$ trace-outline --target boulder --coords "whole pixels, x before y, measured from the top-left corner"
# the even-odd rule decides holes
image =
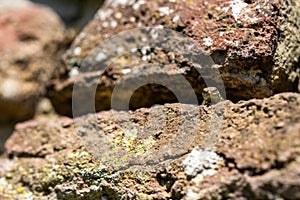
[[[111,109],[112,95],[116,86],[122,85],[122,91],[117,99],[121,101],[127,101],[131,96],[129,108],[134,109],[169,102],[191,103],[190,99],[184,100],[179,99],[178,94],[188,98],[191,94],[196,96],[199,103],[203,100],[201,94],[204,87],[211,86],[216,86],[223,89],[222,96],[234,102],[256,98],[264,98],[280,92],[297,91],[299,76],[299,69],[298,65],[300,52],[299,21],[300,14],[299,1],[288,0],[268,1],[263,0],[255,1],[230,0],[220,1],[178,1],[174,0],[136,1],[127,0],[123,1],[116,1],[108,0],[91,21],[77,37],[70,48],[64,56],[65,68],[60,68],[60,72],[49,88],[49,95],[57,111],[61,114],[72,116],[72,106],[73,84],[78,85],[79,96],[88,96],[80,90],[95,90],[94,95],[87,98],[96,98],[96,110]],[[185,83],[177,77],[182,77],[189,82]],[[126,94],[133,89],[132,96]],[[169,88],[174,84],[178,88]],[[131,88],[135,83],[137,88]],[[188,83],[192,89],[187,89]],[[149,80],[144,82],[139,80]]]
[[[59,18],[54,12],[47,8],[34,5],[25,1],[17,1],[17,3],[7,3],[7,1],[0,1],[0,62],[0,111],[1,109],[0,122],[1,124],[25,120],[31,118],[34,114],[35,107],[40,96],[45,94],[46,85],[52,75],[57,64],[57,56],[64,37],[64,28]]]
[[[30,198],[53,199],[187,199],[191,200],[200,199],[300,199],[300,164],[299,159],[300,153],[299,126],[300,114],[300,94],[294,93],[283,93],[260,100],[241,101],[235,104],[229,101],[224,101],[210,107],[181,104],[172,104],[160,105],[128,112],[120,111],[105,111],[80,117],[73,120],[65,117],[41,121],[31,121],[18,124],[14,133],[6,143],[7,158],[3,157],[0,163],[7,163],[1,167],[0,194],[2,199],[20,199]]]

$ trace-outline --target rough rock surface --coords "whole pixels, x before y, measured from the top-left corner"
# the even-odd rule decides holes
[[[95,17],[78,36],[65,56],[65,67],[49,89],[49,94],[57,111],[62,114],[71,115],[71,101],[73,85],[76,79],[84,89],[92,87],[97,81],[98,85],[96,96],[96,110],[109,109],[111,105],[111,94],[115,86],[119,84],[124,86],[124,91],[129,90],[126,86],[146,77],[150,78],[157,77],[164,79],[169,85],[176,84],[181,94],[188,96],[190,91],[183,87],[181,88],[177,77],[183,76],[189,81],[201,103],[201,91],[207,85],[204,81],[206,77],[211,86],[218,86],[224,84],[213,78],[210,69],[219,70],[225,86],[227,99],[234,101],[268,97],[276,93],[287,91],[296,91],[299,78],[299,69],[298,64],[300,52],[299,21],[300,14],[299,1],[289,0],[264,1],[266,0],[252,1],[233,0],[217,1],[191,0],[180,1],[172,0],[162,0],[148,1],[140,0],[134,1],[128,0],[118,1],[108,1],[98,12]],[[149,84],[139,88],[131,98],[130,108],[138,108],[164,102],[177,102],[176,98],[169,89],[158,84]],[[179,38],[171,33],[162,33],[161,28],[168,28],[186,36],[193,40]],[[127,31],[136,28],[145,27],[157,27],[159,30],[139,30]],[[201,57],[203,53],[214,61],[205,64],[205,57]],[[120,38],[113,36],[123,32]],[[124,95],[125,100],[128,95]]]
[[[259,100],[242,101],[236,104],[229,101],[225,101],[209,107],[178,104],[169,104],[140,109],[133,112],[119,112],[103,111],[94,115],[90,114],[75,119],[76,124],[70,118],[60,118],[44,121],[31,121],[19,124],[13,135],[6,143],[7,157],[1,158],[0,185],[0,199],[30,199],[34,197],[42,199],[191,199],[300,199],[300,123],[300,94],[292,93],[283,93],[265,99]],[[224,120],[220,131],[208,138],[210,123],[215,116],[221,116]],[[106,149],[99,142],[101,138],[109,139],[109,144],[118,149]],[[116,155],[121,152],[120,158],[114,161],[108,155]],[[214,139],[215,143],[209,149],[207,144]],[[165,157],[161,157],[160,152],[165,152]],[[121,161],[123,169],[118,166]],[[124,157],[122,152],[128,152]],[[219,109],[223,105],[226,109]]]
[[[54,69],[57,64],[57,58],[58,50],[64,38],[64,28],[59,18],[54,12],[47,8],[34,5],[25,1],[17,1],[15,4],[11,2],[0,1],[0,81],[0,108],[1,112],[0,119],[0,123],[9,123],[27,119],[33,116],[36,104],[40,96],[45,93],[46,84],[53,74]]]

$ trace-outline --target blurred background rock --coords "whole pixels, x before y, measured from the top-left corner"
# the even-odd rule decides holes
[[[102,4],[104,0],[31,0],[32,2],[45,5],[51,7],[62,19],[65,23],[67,27],[73,27],[79,29],[80,29],[85,25],[87,24],[89,20],[93,18],[94,15],[99,8]]]
[[[51,108],[47,99],[42,98],[45,94],[45,88],[49,80],[53,74],[54,69],[59,66],[59,60],[62,54],[76,34],[82,28],[91,20],[96,12],[102,4],[104,0],[12,0],[0,0],[0,94],[0,153],[3,153],[3,145],[6,140],[14,129],[14,123],[34,118],[41,118],[43,114],[53,114]],[[14,96],[8,96],[14,92]],[[17,85],[11,83],[21,83]],[[50,7],[53,11],[48,9]],[[64,28],[63,24],[67,29]]]

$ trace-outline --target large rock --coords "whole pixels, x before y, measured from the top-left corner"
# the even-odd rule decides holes
[[[300,199],[300,160],[300,123],[300,94],[290,93],[283,93],[267,99],[244,101],[234,104],[228,101],[222,102],[211,107],[179,104],[171,104],[140,109],[134,112],[117,112],[105,111],[76,118],[75,122],[68,118],[60,118],[53,120],[26,122],[18,125],[13,135],[6,143],[7,154],[11,159],[1,158],[0,199],[23,199],[27,198],[56,199],[194,199]],[[219,130],[215,129],[217,124],[221,125]],[[218,124],[214,119],[221,120]],[[219,132],[210,132],[214,129]]]
[[[64,38],[64,28],[59,18],[54,12],[47,8],[34,5],[25,1],[18,1],[16,3],[4,1],[0,1],[0,91],[0,108],[1,112],[0,119],[0,123],[5,123],[18,121],[27,119],[33,116],[36,104],[39,97],[45,93],[45,87],[57,65],[57,57],[60,46]]]
[[[299,74],[300,36],[299,37],[300,17],[299,1],[289,0],[267,1],[263,0],[255,1],[230,0],[220,1],[205,1],[201,0],[189,1],[160,0],[150,1],[108,1],[98,12],[95,17],[76,38],[71,47],[64,56],[65,69],[61,69],[60,74],[49,89],[49,94],[57,111],[62,114],[72,115],[71,106],[73,86],[75,79],[82,89],[89,90],[98,82],[96,97],[96,110],[109,109],[111,106],[111,95],[115,85],[122,85],[124,91],[129,90],[130,86],[142,79],[150,79],[161,80],[168,85],[177,85],[179,93],[183,96],[190,96],[191,91],[183,87],[178,77],[182,76],[188,80],[194,90],[199,101],[202,101],[201,92],[208,83],[222,87],[223,82],[219,79],[215,79],[210,70],[219,71],[225,86],[227,99],[234,101],[268,97],[273,94],[285,91],[296,91]],[[131,98],[130,108],[137,108],[160,103],[177,101],[170,88],[162,87],[158,80],[158,85],[152,84],[145,85],[137,90]],[[182,38],[170,31],[163,32],[161,28],[168,28],[193,39]],[[137,29],[144,27],[158,27],[158,29]],[[122,99],[129,99],[128,95],[124,94]],[[209,57],[211,62],[205,63]]]

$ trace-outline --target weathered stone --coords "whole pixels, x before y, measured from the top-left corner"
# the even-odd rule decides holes
[[[74,147],[77,148],[76,143],[81,143],[74,137],[69,137],[67,129],[62,129],[60,128],[69,124],[66,124],[68,120],[72,122],[71,118],[67,120],[62,118],[60,121],[55,121],[47,123],[47,126],[42,129],[42,134],[40,128],[38,128],[39,123],[35,121],[28,121],[23,123],[16,126],[15,134],[11,136],[9,141],[6,142],[6,148],[8,152],[13,152],[16,156],[39,157],[44,157],[49,154],[59,151],[68,147],[70,148]],[[30,140],[26,140],[26,138],[30,138]],[[45,120],[44,123],[45,123],[49,120]]]
[[[299,199],[300,181],[300,136],[300,94],[292,93],[283,93],[267,99],[243,101],[236,104],[226,101],[209,107],[178,104],[171,104],[140,109],[133,112],[121,112],[103,111],[94,115],[90,114],[76,119],[60,118],[49,121],[33,121],[19,124],[16,131],[6,144],[7,152],[12,161],[3,160],[3,163],[8,163],[2,173],[0,180],[0,197],[11,199],[31,197],[61,199],[198,199]],[[113,145],[120,150],[127,151],[127,155],[115,161],[115,166],[107,155],[116,155],[116,149],[105,149],[100,139],[110,138],[109,144]],[[216,134],[208,136],[213,118],[216,114],[223,117],[222,129]],[[207,148],[207,138],[215,141],[214,146]],[[134,155],[149,155],[139,160],[133,160]],[[163,160],[159,152],[170,152]],[[134,130],[129,127],[135,127],[137,132],[136,137],[132,138]],[[122,161],[125,167],[121,169],[116,165]],[[152,137],[151,142],[144,143],[148,136]],[[221,105],[225,105],[225,110],[219,110]],[[121,128],[126,127],[126,132]],[[27,137],[30,132],[32,137]],[[175,140],[179,138],[184,140]]]
[[[25,3],[9,3],[3,4],[1,1],[0,22],[0,102],[0,108],[1,112],[0,119],[0,123],[9,123],[24,120],[33,116],[36,104],[40,96],[45,93],[45,87],[48,81],[53,74],[54,69],[57,64],[57,56],[61,44],[64,38],[64,28],[60,20],[56,14],[47,8],[31,4],[25,1]]]
[[[206,85],[222,87],[223,81],[214,79],[211,70],[219,71],[224,82],[227,99],[234,101],[268,97],[273,94],[285,91],[296,91],[299,72],[298,62],[300,53],[299,20],[300,15],[299,1],[289,0],[267,1],[263,0],[255,1],[230,0],[220,1],[206,1],[202,0],[186,1],[161,0],[149,1],[127,1],[108,1],[98,12],[95,17],[76,38],[71,47],[65,55],[65,69],[49,89],[49,94],[58,113],[71,115],[71,103],[73,85],[76,79],[83,89],[88,90],[97,83],[96,104],[97,110],[107,109],[111,108],[111,93],[116,85],[130,85],[138,80],[160,76],[167,80],[167,84],[177,84],[181,94],[189,96],[190,91],[183,87],[176,81],[181,75],[189,81],[200,103],[202,101],[201,92]],[[148,84],[138,89],[132,97],[130,108],[137,108],[164,102],[177,102],[171,91],[161,86],[153,84]],[[171,29],[192,39],[180,38],[171,32],[162,32],[162,28]],[[204,61],[209,56],[215,64],[209,63],[206,67]],[[137,29],[145,27],[159,27],[156,31],[152,29]],[[210,81],[211,85],[205,84],[204,79]],[[123,99],[129,98],[125,95]],[[128,90],[125,86],[124,91]]]

